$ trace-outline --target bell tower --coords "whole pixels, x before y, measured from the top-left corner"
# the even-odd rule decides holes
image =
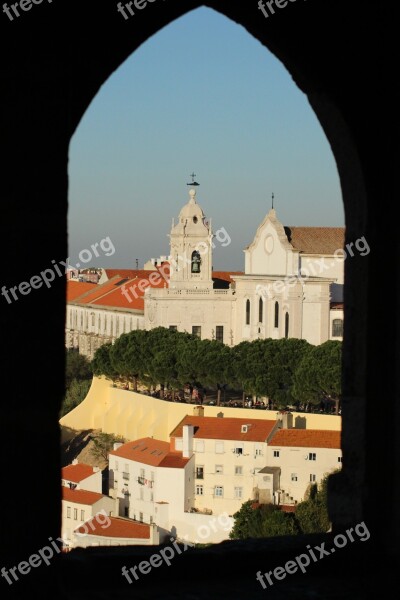
[[[207,220],[202,209],[196,202],[196,190],[192,186],[189,191],[189,201],[180,211],[177,224],[173,218],[170,236],[170,276],[169,289],[181,289],[204,290],[213,288],[212,273],[212,238],[211,221]]]

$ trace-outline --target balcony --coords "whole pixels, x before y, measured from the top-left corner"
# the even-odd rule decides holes
[[[153,488],[154,482],[153,480],[150,480],[140,476],[137,478],[137,482],[141,485],[145,485],[150,488]]]

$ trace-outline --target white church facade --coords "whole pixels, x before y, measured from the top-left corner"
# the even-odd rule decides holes
[[[137,329],[150,329],[161,326],[195,334],[204,339],[216,339],[231,346],[246,340],[289,337],[302,338],[317,346],[329,339],[341,340],[343,333],[343,293],[344,273],[343,264],[344,228],[328,227],[284,227],[277,217],[275,209],[271,209],[260,224],[250,245],[245,248],[245,272],[216,272],[212,270],[213,238],[223,245],[231,240],[223,228],[214,234],[210,223],[196,199],[196,189],[189,189],[189,200],[180,212],[177,223],[173,222],[170,234],[169,255],[150,260],[143,269],[104,269],[98,284],[67,280],[67,293],[66,346],[92,358],[97,348],[106,342],[113,343],[122,334]]]
[[[212,276],[213,233],[210,224],[196,199],[196,189],[190,188],[189,201],[181,210],[177,224],[173,223],[170,235],[170,274],[168,286],[155,288],[149,286],[144,293],[144,327],[150,329],[161,326],[195,334],[204,339],[218,339],[229,345],[235,345],[245,340],[291,337],[305,339],[316,346],[330,339],[342,340],[343,327],[343,293],[344,275],[342,251],[344,244],[344,228],[318,227],[284,227],[278,219],[274,209],[270,210],[258,228],[253,241],[245,250],[245,272],[241,275],[233,274],[228,289],[218,289]]]

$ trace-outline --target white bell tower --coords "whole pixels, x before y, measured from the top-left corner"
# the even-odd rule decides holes
[[[207,220],[202,209],[196,202],[196,190],[192,187],[189,191],[189,201],[180,211],[177,225],[173,219],[170,236],[170,276],[169,289],[180,289],[205,290],[213,288],[212,273],[212,238],[211,221]]]

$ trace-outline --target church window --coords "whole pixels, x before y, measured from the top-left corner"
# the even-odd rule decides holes
[[[263,301],[261,297],[259,299],[259,322],[262,323],[263,321]]]
[[[200,273],[200,268],[201,260],[200,253],[196,250],[192,253],[191,260],[191,272],[194,273]]]
[[[248,298],[246,301],[246,325],[249,325],[250,323],[250,301]]]
[[[334,319],[332,323],[332,337],[342,337],[343,335],[343,320],[341,319]]]
[[[279,304],[276,300],[275,304],[275,308],[274,323],[274,327],[277,328],[278,328],[279,324]]]
[[[287,311],[285,314],[285,338],[288,338],[289,336],[289,314]]]

